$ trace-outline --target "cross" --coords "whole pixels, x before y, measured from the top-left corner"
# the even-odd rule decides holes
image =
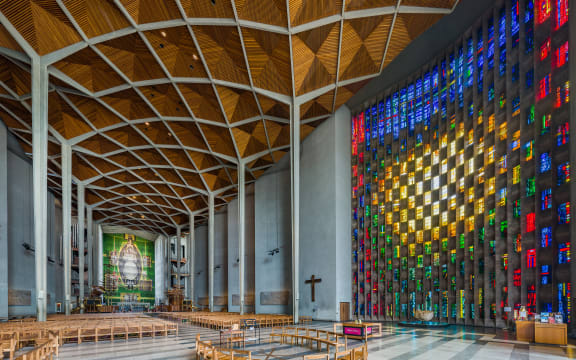
[[[322,281],[322,279],[318,278],[317,280],[313,274],[310,279],[305,281],[306,284],[311,284],[311,294],[312,302],[315,302],[315,283],[318,283]]]

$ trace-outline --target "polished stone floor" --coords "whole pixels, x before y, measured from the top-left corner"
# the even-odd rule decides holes
[[[480,329],[474,329],[455,326],[437,330],[423,330],[399,327],[395,325],[384,324],[383,337],[369,340],[369,359],[418,360],[498,360],[503,359],[534,360],[576,358],[576,346],[570,344],[566,347],[537,345],[508,340],[508,334],[484,332]],[[136,359],[140,360],[163,359],[194,359],[195,335],[200,333],[202,338],[217,343],[219,339],[218,331],[192,326],[183,326],[178,337],[138,339],[126,341],[87,343],[79,345],[69,344],[62,347],[58,359],[95,359]],[[263,329],[261,334],[262,340],[261,344],[249,344],[246,349],[253,351],[253,359],[272,360],[302,359],[304,355],[313,353],[309,349],[274,343],[268,345],[268,329]],[[324,322],[314,322],[311,327],[326,329],[332,329],[332,323]],[[350,346],[357,346],[360,342],[352,342]]]

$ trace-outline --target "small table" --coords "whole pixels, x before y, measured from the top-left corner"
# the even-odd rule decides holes
[[[534,330],[535,328],[534,321],[526,321],[518,320],[514,323],[516,323],[516,337],[518,341],[534,342]]]
[[[534,331],[536,343],[552,344],[563,345],[567,345],[567,324],[554,324],[535,322],[535,327]]]
[[[369,337],[380,336],[381,334],[381,324],[377,323],[342,323],[343,331],[343,335],[347,336],[348,338],[366,341]]]

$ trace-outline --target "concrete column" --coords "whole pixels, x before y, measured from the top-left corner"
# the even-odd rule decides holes
[[[92,230],[93,224],[92,225],[93,219],[92,207],[86,207],[87,229],[87,242],[88,252],[87,256],[88,276],[88,290],[90,294],[91,288],[94,284],[93,281],[93,234]]]
[[[166,272],[166,277],[167,289],[169,290],[171,287],[171,272],[172,268],[171,261],[172,256],[171,255],[171,240],[169,235],[165,235],[166,239],[165,245],[166,249],[166,265],[167,263]]]
[[[181,283],[181,260],[182,256],[181,245],[181,226],[177,226],[177,234],[175,243],[176,249],[176,253],[177,259],[176,263],[177,267],[176,276],[176,282],[178,289],[180,289]]]
[[[190,229],[188,239],[188,245],[187,247],[188,251],[187,258],[189,271],[188,284],[188,298],[192,301],[192,305],[194,305],[194,286],[195,264],[195,254],[194,219],[194,214],[189,214],[190,224]]]
[[[300,298],[299,293],[299,223],[300,209],[299,210],[300,182],[300,105],[296,103],[292,105],[291,118],[291,150],[290,154],[291,166],[291,214],[292,236],[292,281],[293,313],[294,323],[298,325],[299,319],[299,302]]]
[[[103,257],[103,240],[101,224],[97,222],[96,230],[97,252],[97,263],[98,278],[99,284],[103,285],[104,283]]]
[[[240,314],[244,315],[245,289],[245,164],[241,161],[238,165],[238,229],[239,233],[238,237],[239,241],[239,285],[240,307]]]
[[[83,305],[85,291],[84,284],[85,250],[85,246],[84,242],[85,238],[85,188],[83,184],[77,184],[77,200],[78,222],[78,236],[79,270],[79,298],[80,312],[83,313],[84,311],[84,303]]]
[[[71,163],[72,153],[71,146],[67,144],[62,144],[61,149],[61,166],[62,188],[62,219],[63,225],[62,229],[64,278],[65,310],[65,315],[70,315],[71,311],[71,226]]]
[[[47,286],[47,251],[47,191],[48,131],[48,73],[46,65],[42,64],[39,58],[33,58],[32,63],[32,117],[33,151],[33,188],[35,255],[36,304],[37,308],[37,321],[46,321]]]
[[[7,175],[8,171],[7,166],[7,130],[3,123],[0,122],[0,321],[7,320],[9,315],[8,312],[8,234],[7,230],[8,222],[8,217],[7,213],[8,209],[7,188]]]
[[[214,311],[214,219],[214,194],[210,192],[209,197],[209,208],[208,231],[208,279],[209,311],[212,312]]]

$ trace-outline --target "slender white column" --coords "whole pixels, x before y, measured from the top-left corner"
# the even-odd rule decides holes
[[[85,290],[84,285],[85,249],[85,242],[84,244],[85,236],[85,188],[83,184],[78,184],[77,189],[77,199],[78,221],[79,226],[78,227],[78,236],[79,270],[79,298],[80,310],[82,314],[84,311],[84,303],[83,305]]]
[[[7,176],[8,172],[7,165],[7,129],[0,121],[0,321],[8,320],[8,263],[9,259],[8,254],[8,233],[7,229],[8,223],[8,216],[7,212],[8,208],[8,201],[7,196],[8,192],[7,184],[8,180]]]
[[[181,283],[181,260],[182,256],[181,245],[181,226],[177,226],[177,233],[175,245],[176,247],[176,253],[177,259],[176,263],[177,267],[176,276],[176,282],[178,289],[180,289]]]
[[[91,287],[94,285],[93,280],[93,234],[92,230],[93,224],[93,216],[92,207],[86,207],[87,229],[87,244],[88,252],[87,256],[88,276],[88,289],[90,293]]]
[[[97,255],[98,263],[97,267],[98,273],[98,277],[99,285],[103,285],[104,284],[104,280],[103,257],[103,241],[102,228],[100,223],[97,223],[96,229],[97,249]]]
[[[241,161],[238,165],[238,225],[239,237],[238,235],[239,243],[239,285],[240,307],[240,314],[244,315],[245,287],[245,164]]]
[[[32,122],[33,144],[33,184],[35,259],[36,298],[37,312],[37,321],[46,321],[47,283],[46,273],[47,257],[47,192],[48,116],[48,71],[46,65],[42,64],[39,58],[33,58],[32,63]]]
[[[61,147],[61,164],[62,186],[62,221],[63,225],[62,229],[64,278],[65,308],[66,315],[70,315],[71,311],[71,227],[71,163],[72,153],[71,146],[63,143]]]
[[[214,311],[214,194],[210,192],[209,197],[209,208],[208,231],[208,281],[209,303],[209,311],[212,312]]]
[[[192,299],[192,305],[194,305],[194,299],[195,294],[194,289],[195,267],[195,254],[194,219],[194,214],[190,213],[189,215],[190,223],[190,228],[188,240],[188,247],[187,245],[188,253],[187,258],[189,271],[188,284],[188,292],[189,292],[188,296],[191,301]]]
[[[294,323],[298,325],[299,319],[299,302],[300,298],[299,293],[299,220],[300,170],[300,115],[299,113],[300,107],[297,103],[292,105],[291,120],[291,184],[291,213],[292,235],[292,274],[293,308],[293,313]]]

